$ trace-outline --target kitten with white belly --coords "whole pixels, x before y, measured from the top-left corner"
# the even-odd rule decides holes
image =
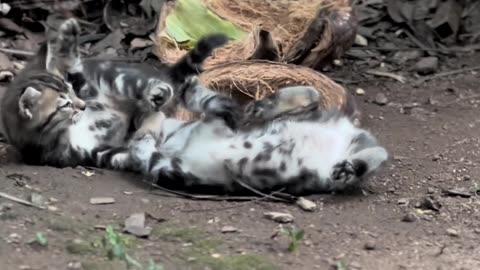
[[[164,120],[162,129],[165,135],[160,144],[151,135],[147,134],[131,143],[130,149],[133,158],[144,174],[148,175],[160,184],[169,180],[191,186],[203,186],[220,187],[231,192],[244,190],[246,186],[262,191],[282,190],[294,194],[339,191],[359,185],[365,179],[376,172],[387,159],[388,154],[371,133],[354,125],[347,115],[337,111],[321,111],[319,104],[319,92],[311,87],[298,86],[284,88],[269,97],[247,105],[244,117],[254,124],[243,126],[240,130],[232,131],[223,120],[216,118],[208,118],[203,121],[184,123],[178,120],[170,119]],[[168,132],[174,126],[180,126],[172,133]]]

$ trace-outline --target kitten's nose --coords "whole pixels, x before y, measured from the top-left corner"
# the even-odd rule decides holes
[[[86,102],[80,99],[77,99],[76,103],[76,107],[81,110],[83,110],[81,111],[85,110],[86,106]]]

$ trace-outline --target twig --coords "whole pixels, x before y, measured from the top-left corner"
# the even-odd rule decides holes
[[[79,37],[78,43],[80,44],[84,44],[84,43],[97,41],[103,39],[108,34],[101,33],[99,34],[89,34],[82,36]]]
[[[367,70],[366,73],[369,74],[370,74],[383,77],[388,77],[396,80],[402,83],[404,83],[406,82],[406,78],[400,75],[392,74],[394,73],[385,72],[374,70]]]
[[[453,70],[439,73],[422,78],[416,81],[413,85],[419,85],[427,81],[435,79],[452,75],[460,74],[466,72],[480,70],[480,66],[472,66],[474,67],[470,67]]]
[[[179,212],[186,212],[184,213],[195,212],[201,212],[218,211],[222,211],[227,210],[244,207],[252,204],[255,203],[268,199],[268,197],[255,197],[255,198],[247,202],[237,205],[221,207],[204,209],[196,209],[182,210]],[[281,192],[283,188],[281,190],[273,192],[268,195],[272,196],[276,196],[282,194]]]
[[[29,56],[34,56],[35,54],[35,53],[27,51],[19,50],[14,49],[0,48],[0,52],[4,52],[5,53],[14,55]]]
[[[0,193],[0,197],[2,197],[9,200],[22,204],[27,206],[34,207],[40,209],[45,209],[44,207],[37,205],[36,205],[32,203],[14,196],[1,192]]]
[[[273,200],[278,201],[290,203],[292,203],[292,201],[287,199],[276,197],[262,192],[254,188],[238,179],[235,179],[236,184],[237,183],[246,189],[256,194],[264,197],[269,198]]]
[[[480,98],[480,94],[475,94],[473,95],[467,96],[458,98],[454,100],[449,102],[443,103],[436,105],[439,107],[444,107],[457,103],[461,101],[469,100],[473,99]]]
[[[259,198],[255,196],[235,196],[213,195],[195,195],[187,193],[171,190],[153,183],[144,180],[144,182],[154,188],[158,189],[167,193],[171,196],[168,197],[173,197],[191,199],[195,200],[218,201],[249,201],[254,200]],[[161,194],[155,191],[151,191],[153,194],[161,196],[169,196],[166,194]]]

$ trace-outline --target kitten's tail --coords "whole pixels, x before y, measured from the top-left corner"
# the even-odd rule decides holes
[[[176,82],[184,82],[189,76],[196,75],[202,72],[202,65],[205,60],[210,56],[215,49],[223,46],[228,42],[228,38],[223,34],[211,34],[200,39],[197,43],[195,47],[185,55],[171,67],[172,76]]]

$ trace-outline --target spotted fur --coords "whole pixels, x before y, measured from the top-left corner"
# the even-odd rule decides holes
[[[357,128],[348,117],[337,111],[324,112],[320,110],[318,90],[308,87],[289,87],[280,90],[274,95],[248,105],[244,116],[256,125],[245,125],[241,130],[233,131],[220,119],[216,118],[193,122],[183,122],[169,118],[162,124],[165,135],[160,144],[152,137],[147,135],[132,142],[130,148],[133,158],[144,174],[150,175],[154,181],[160,182],[170,180],[197,186],[218,186],[230,191],[244,190],[244,184],[259,190],[265,191],[283,188],[289,193],[324,192],[337,191],[356,186],[364,179],[378,170],[388,157],[387,151],[378,144],[374,136],[366,130]]]

